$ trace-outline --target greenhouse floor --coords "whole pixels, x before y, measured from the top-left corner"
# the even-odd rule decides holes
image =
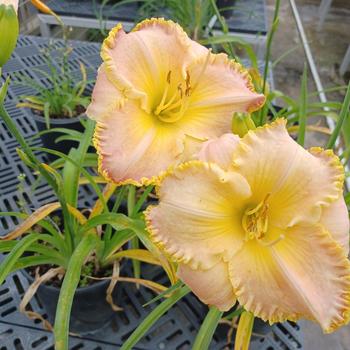
[[[320,0],[295,0],[297,5],[312,52],[324,87],[347,84],[350,77],[350,72],[345,73],[345,77],[340,77],[337,70],[350,43],[350,32],[349,28],[350,4],[349,0],[333,0],[332,6],[327,16],[322,29],[318,31],[317,27],[319,18],[318,11]],[[295,98],[299,96],[300,86],[300,79],[302,74],[304,62],[300,59],[304,54],[302,46],[292,12],[289,1],[281,1],[280,24],[273,49],[273,60],[277,59],[282,54],[295,45],[296,49],[274,68],[274,79],[276,88]],[[333,334],[325,336],[317,325],[310,322],[304,322],[305,350],[350,350],[350,326],[345,327]],[[319,134],[309,132],[308,145],[324,145],[324,138]],[[275,0],[267,0],[268,8],[268,19],[272,19]],[[342,100],[344,96],[339,93],[327,94],[328,99]],[[309,72],[309,89],[315,90],[314,83]]]

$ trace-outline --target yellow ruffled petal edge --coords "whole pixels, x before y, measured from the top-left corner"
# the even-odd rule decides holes
[[[329,195],[325,200],[329,203],[333,202],[338,199],[342,196],[345,177],[345,173],[344,168],[338,156],[330,149],[325,150],[320,147],[313,147],[309,149],[310,153],[316,157],[323,160],[332,170],[334,174],[333,179],[336,189],[336,193],[333,195]]]
[[[189,41],[190,39],[187,34],[179,24],[174,22],[171,20],[167,20],[163,18],[149,18],[151,19],[146,19],[138,23],[132,30],[132,32],[137,31],[139,31],[145,28],[151,27],[157,25],[164,28],[166,31],[171,32],[177,32],[178,37],[180,40],[180,42],[186,46],[190,46],[190,42]]]
[[[242,66],[241,64],[234,60],[229,58],[227,54],[224,53],[214,54],[210,52],[209,57],[209,64],[222,64],[226,66],[230,69],[239,74],[246,83],[247,88],[253,93],[257,93],[254,86],[252,79],[247,69]],[[249,114],[259,109],[265,104],[266,98],[261,101],[251,105],[248,110]],[[199,58],[191,62],[191,65],[203,65],[204,61],[208,59],[207,57],[199,57]]]
[[[288,314],[274,311],[268,313],[264,312],[258,301],[248,297],[247,302],[243,302],[241,298],[243,294],[249,294],[249,291],[246,290],[244,286],[244,281],[240,281],[240,283],[233,284],[234,291],[238,301],[246,310],[252,312],[255,316],[260,318],[271,325],[275,323],[280,323],[288,320],[294,322],[296,322],[301,319],[307,319],[311,321],[316,321],[315,319],[307,317],[301,313],[292,313]],[[343,288],[345,291],[338,300],[339,311],[338,312],[338,316],[334,318],[328,328],[322,330],[324,333],[328,334],[349,323],[350,319],[350,273],[347,275],[342,277],[340,281],[344,284]],[[336,242],[326,230],[322,230],[322,232],[319,236],[319,242],[334,256],[339,257],[338,267],[350,271],[350,263],[347,257],[345,256],[343,248]],[[334,298],[331,294],[328,298]]]
[[[160,179],[166,171],[161,172],[158,176],[154,176],[150,178],[143,177],[138,181],[134,179],[128,179],[121,181],[117,181],[109,174],[108,170],[104,169],[103,164],[104,157],[103,154],[102,149],[99,143],[99,133],[102,128],[101,124],[97,122],[95,128],[93,139],[93,144],[96,149],[98,156],[98,171],[107,181],[115,183],[117,186],[128,185],[132,185],[140,187],[140,186],[157,185]]]

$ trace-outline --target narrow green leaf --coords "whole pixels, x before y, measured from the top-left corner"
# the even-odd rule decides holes
[[[307,102],[308,98],[307,85],[307,67],[305,63],[304,67],[301,84],[300,97],[299,118],[299,129],[298,134],[297,141],[303,148],[305,141],[306,126],[307,116],[306,117],[307,110]]]
[[[223,312],[222,312],[215,307],[213,305],[209,310],[209,311],[203,323],[202,324],[193,344],[192,350],[207,350],[209,347],[213,336],[219,322],[222,317]]]
[[[265,62],[263,78],[263,82],[262,93],[265,94],[268,72],[269,68],[269,64],[271,52],[271,48],[274,35],[277,30],[279,23],[279,16],[280,0],[276,0],[275,4],[274,15],[272,25],[267,37],[267,43],[265,55]],[[266,114],[264,109],[261,109],[259,113],[260,126],[265,124],[266,120]]]
[[[55,350],[68,350],[69,327],[70,315],[72,305],[75,292],[79,282],[82,266],[84,262],[96,245],[97,240],[97,236],[89,234],[84,237],[74,251],[68,265],[60,292],[59,298],[56,311],[56,315],[54,328],[55,340]]]
[[[124,343],[120,349],[121,350],[131,350],[153,325],[156,321],[162,317],[167,311],[183,297],[191,291],[186,285],[176,292],[169,298],[165,300],[160,304],[151,312],[148,315],[141,323]]]
[[[103,240],[105,241],[105,245],[103,255],[103,257],[101,258],[102,262],[100,263],[104,264],[108,262],[108,260],[112,254],[120,249],[123,245],[129,241],[135,236],[135,232],[131,230],[121,230],[116,232],[115,232],[111,239],[107,240],[109,241]]]
[[[334,147],[344,123],[349,117],[350,96],[350,82],[349,82],[346,94],[344,99],[339,117],[334,130],[331,135],[326,146],[327,149],[331,149]]]
[[[230,313],[224,317],[224,318],[228,320],[232,320],[235,317],[239,316],[244,310],[244,309],[245,308],[242,307],[238,308]]]
[[[169,294],[174,292],[180,288],[181,288],[185,285],[184,284],[180,279],[179,281],[175,283],[175,284],[171,286],[165,291],[161,293],[154,298],[149,301],[141,306],[145,307],[159,300]]]
[[[142,229],[143,225],[142,220],[132,219],[125,215],[120,213],[103,213],[101,214],[89,219],[86,224],[81,227],[78,234],[82,234],[86,232],[99,225],[109,224],[117,230],[126,230],[124,229],[138,230]]]
[[[48,129],[50,129],[50,101],[49,103],[48,101],[44,103],[44,116],[47,130]]]
[[[107,206],[100,188],[99,187],[94,180],[93,176],[85,169],[81,167],[81,171],[83,175],[87,178],[89,182],[95,191],[96,194],[101,201],[103,205],[105,210],[108,210]],[[70,158],[68,156],[61,152],[42,147],[32,147],[33,150],[41,151],[46,152],[50,154],[52,154],[62,158],[66,161],[73,163],[74,165],[79,167],[79,165],[77,162]]]
[[[95,123],[93,121],[89,121],[86,125],[84,136],[79,144],[78,149],[71,149],[69,153],[69,158],[73,160],[78,165],[76,165],[71,162],[67,162],[64,166],[63,172],[64,186],[65,196],[67,200],[67,203],[76,208],[78,197],[79,180],[81,168],[83,163],[89,146],[93,135]]]
[[[10,272],[12,273],[18,270],[34,266],[47,265],[54,265],[64,267],[66,266],[58,259],[50,257],[43,255],[36,255],[34,256],[25,257],[18,259],[18,260],[12,268]]]
[[[2,262],[0,266],[0,285],[3,285],[2,284],[8,275],[12,270],[13,267],[17,261],[20,257],[32,243],[40,239],[41,234],[29,234],[17,242],[16,246],[11,251]]]

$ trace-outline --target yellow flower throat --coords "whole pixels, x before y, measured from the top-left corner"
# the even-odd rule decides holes
[[[154,110],[154,114],[162,121],[168,123],[173,123],[179,120],[183,115],[188,105],[188,98],[190,95],[191,89],[191,80],[190,75],[188,71],[186,73],[185,86],[181,83],[178,84],[176,90],[171,95],[170,91],[172,87],[171,74],[170,70],[167,75],[165,88],[163,92],[160,102]]]
[[[277,243],[285,237],[281,234],[278,238],[273,240],[269,242],[266,242],[266,237],[268,232],[269,224],[268,214],[269,210],[268,200],[271,194],[267,194],[263,201],[262,201],[256,206],[252,208],[247,208],[244,213],[242,219],[242,225],[245,232],[245,240],[247,241],[255,239],[261,244],[265,246],[271,246]]]

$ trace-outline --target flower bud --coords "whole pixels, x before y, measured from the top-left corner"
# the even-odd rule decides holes
[[[263,87],[263,78],[260,73],[256,68],[251,68],[249,69],[248,70],[250,76],[251,76],[254,86],[257,91],[262,91]],[[267,96],[268,96],[270,92],[270,88],[268,83],[266,80],[265,87],[264,95]]]
[[[250,130],[252,130],[256,129],[256,127],[249,113],[244,113],[246,112],[240,113],[238,112],[233,114],[232,125],[232,132],[242,137]]]
[[[16,45],[17,40],[19,32],[19,25],[17,15],[17,9],[18,1],[0,0],[0,68],[5,64],[10,57]]]

